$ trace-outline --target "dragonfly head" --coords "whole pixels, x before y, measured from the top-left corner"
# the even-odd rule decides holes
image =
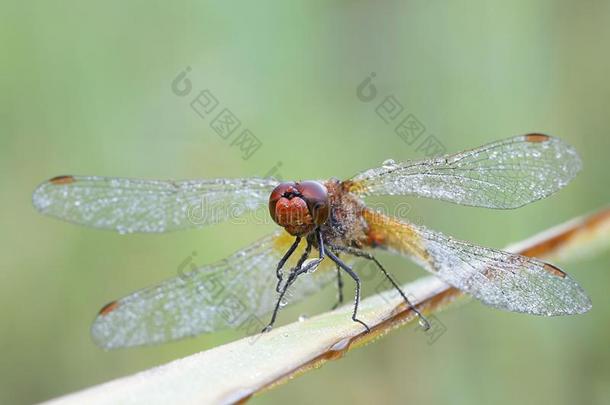
[[[301,182],[285,182],[280,184],[272,191],[269,201],[269,209],[272,219],[279,225],[285,228],[287,232],[295,236],[302,236],[311,232],[318,226],[323,224],[327,221],[329,214],[329,205],[328,192],[325,186],[318,182],[314,181],[305,181]]]

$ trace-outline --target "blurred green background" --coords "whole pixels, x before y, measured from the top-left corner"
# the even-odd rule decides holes
[[[223,225],[167,235],[121,235],[77,227],[37,215],[31,204],[31,193],[38,183],[57,174],[77,174],[153,178],[237,177],[266,174],[279,163],[279,175],[289,179],[347,177],[386,160],[422,158],[422,152],[402,141],[374,110],[386,95],[393,95],[451,152],[521,133],[538,131],[559,136],[576,146],[584,161],[584,170],[570,186],[551,198],[515,211],[492,211],[423,200],[388,198],[390,205],[407,200],[413,207],[409,214],[436,229],[486,246],[500,247],[570,218],[606,205],[610,200],[607,163],[610,150],[610,3],[606,1],[535,1],[391,2],[339,1],[214,3],[176,1],[24,2],[0,1],[0,180],[2,195],[0,238],[0,404],[21,404],[44,400],[162,363],[242,337],[240,332],[228,331],[156,347],[104,352],[91,343],[88,326],[104,303],[174,275],[179,264],[195,250],[201,264],[218,260],[273,229],[273,225]],[[607,403],[610,399],[609,253],[566,267],[593,298],[594,310],[583,316],[550,319],[500,312],[474,302],[438,315],[448,331],[432,345],[408,327],[258,398],[251,403],[442,403]],[[262,147],[246,161],[238,148],[217,135],[188,105],[194,91],[208,89],[262,141]],[[280,323],[325,310],[334,302],[334,291],[328,290],[280,314]],[[404,260],[382,256],[403,282],[425,272]],[[356,87],[374,71],[378,98],[367,104],[356,98]],[[180,98],[171,92],[171,81],[189,65],[192,95]]]

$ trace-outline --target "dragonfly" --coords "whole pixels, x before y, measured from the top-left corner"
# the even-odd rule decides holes
[[[343,275],[352,278],[355,283],[352,319],[368,331],[369,326],[358,317],[361,283],[353,264],[358,260],[369,260],[385,276],[426,328],[429,324],[375,255],[384,251],[408,258],[450,285],[497,309],[546,316],[581,314],[591,309],[591,300],[574,279],[555,265],[536,259],[476,245],[377,211],[366,206],[364,200],[370,195],[391,195],[425,197],[462,205],[498,209],[514,209],[546,197],[567,185],[581,169],[581,160],[573,147],[556,137],[534,133],[504,139],[474,149],[418,161],[386,161],[379,167],[364,171],[344,181],[333,178],[328,180],[281,182],[272,178],[209,179],[168,181],[82,176],[57,176],[43,183],[33,192],[33,205],[41,213],[77,224],[122,233],[158,233],[200,227],[228,220],[266,207],[278,227],[276,231],[221,261],[199,267],[111,302],[100,310],[91,328],[94,342],[105,349],[156,344],[255,322],[271,313],[271,319],[263,332],[272,327],[289,294],[290,302],[301,300],[334,281],[338,290],[338,305],[343,302]]]

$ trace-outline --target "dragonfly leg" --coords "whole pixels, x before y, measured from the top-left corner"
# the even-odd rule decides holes
[[[355,301],[354,308],[352,316],[352,320],[359,323],[365,327],[367,332],[370,332],[370,329],[367,324],[357,318],[357,313],[360,300],[361,281],[357,274],[347,265],[341,261],[338,257],[329,250],[326,252],[329,258],[332,260],[353,279],[356,283]]]
[[[311,261],[304,266],[303,265],[311,253],[312,245],[312,241],[309,237],[307,240],[307,245],[305,251],[299,260],[296,266],[292,269],[286,282],[281,289],[279,280],[276,290],[280,293],[273,312],[272,317],[269,323],[262,331],[263,333],[271,330],[275,322],[278,313],[285,295],[288,289],[296,280],[298,276],[309,271],[313,268],[319,265],[319,264],[323,259],[325,255],[325,251],[320,232],[317,229],[316,234],[320,253],[319,258]]]
[[[311,253],[312,245],[310,240],[308,240],[307,243],[305,250],[299,259],[294,269],[296,269],[300,268],[307,259]],[[276,287],[276,292],[281,293],[282,289],[282,287],[281,283],[283,278],[279,278]]]
[[[282,305],[282,302],[287,291],[290,286],[296,278],[295,274],[297,269],[295,267],[291,272],[286,282],[283,287],[279,292],[279,296],[275,306],[273,312],[271,319],[269,323],[261,332],[263,333],[268,332],[272,329],[277,317],[279,310]],[[278,285],[279,287],[279,282]]]
[[[276,273],[278,281],[278,283],[276,287],[276,291],[279,292],[281,283],[283,278],[283,275],[281,271],[286,262],[291,256],[294,252],[298,246],[301,240],[301,236],[297,236],[295,240],[291,246],[279,262],[276,269]]]
[[[309,271],[312,268],[317,265],[317,261],[320,259],[315,259],[303,267],[295,267],[290,273],[288,278],[286,282],[281,290],[273,312],[272,317],[269,323],[262,331],[263,333],[271,330],[276,320],[278,312],[282,306],[282,302],[286,293],[288,289],[296,280],[298,276]]]
[[[307,241],[307,245],[305,251],[297,263],[294,269],[298,270],[300,275],[301,274],[317,266],[324,259],[325,255],[325,249],[323,241],[319,229],[318,229],[315,236],[318,243],[319,257],[313,260],[307,264],[304,270],[300,270],[304,263],[310,255],[313,245],[313,241],[311,237],[308,237]]]
[[[319,257],[313,260],[305,266],[304,270],[299,270],[300,274],[318,266],[321,263],[325,256],[325,247],[321,233],[319,228],[315,230],[315,235],[318,247],[319,253]],[[300,262],[298,268],[304,263]]]
[[[345,252],[351,254],[355,256],[360,257],[373,261],[376,265],[399,293],[411,311],[415,313],[419,320],[420,324],[424,330],[430,329],[430,323],[422,313],[412,304],[403,291],[400,287],[391,276],[374,256],[367,252],[362,250],[350,247],[336,246],[332,246],[333,249]]]
[[[343,286],[344,286],[341,273],[341,269],[338,264],[337,266],[336,264],[337,276],[338,300],[337,301],[333,306],[331,309],[332,311],[342,304],[344,300],[343,291]]]

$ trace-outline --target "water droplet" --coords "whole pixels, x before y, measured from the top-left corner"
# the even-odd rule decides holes
[[[351,342],[350,338],[344,338],[330,347],[326,355],[326,359],[335,360],[341,358],[348,348]]]
[[[311,264],[311,269],[310,267],[307,271],[308,274],[315,272],[319,265],[320,261],[320,259],[308,259],[303,263],[303,267],[310,266]]]
[[[349,346],[350,342],[350,338],[345,338],[337,342],[331,346],[330,350],[335,351],[342,351],[344,350]]]
[[[389,168],[387,169],[393,168],[397,165],[396,164],[395,160],[391,159],[386,159],[388,160],[383,161],[382,166],[385,168]]]
[[[430,325],[428,321],[424,318],[423,317],[419,317],[418,322],[421,327],[425,330],[426,330],[430,329]]]
[[[282,298],[280,301],[280,305],[279,303],[280,308],[281,308],[285,307],[288,303],[289,302],[285,299],[287,298]]]

